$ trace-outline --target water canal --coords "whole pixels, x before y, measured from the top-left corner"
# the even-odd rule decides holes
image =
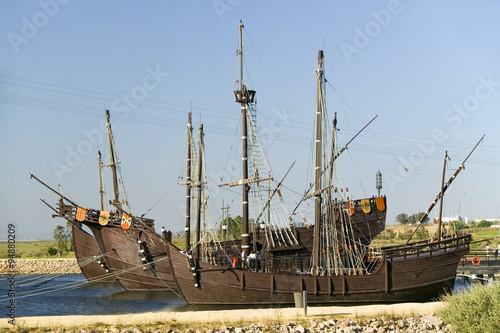
[[[15,311],[17,317],[30,316],[86,315],[101,315],[118,314],[139,313],[161,311],[188,311],[220,308],[212,306],[186,306],[183,300],[171,291],[138,292],[124,291],[116,285],[108,283],[96,284],[89,284],[82,275],[61,275],[57,276],[45,275],[16,276],[16,288],[14,297],[9,297],[9,287],[8,276],[3,275],[1,279],[0,288],[0,303],[6,315],[11,299],[15,300]],[[468,284],[460,278],[456,279],[455,290],[467,289]]]

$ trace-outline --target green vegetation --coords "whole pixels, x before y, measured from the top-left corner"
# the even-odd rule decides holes
[[[49,258],[50,256],[46,250],[50,247],[57,248],[57,243],[53,240],[49,241],[16,241],[16,254],[15,258],[22,259],[32,259]],[[4,241],[5,242],[0,242],[0,259],[7,259],[8,242]],[[73,250],[68,252],[64,253],[63,258],[74,258],[75,256]]]
[[[480,221],[476,224],[477,229],[478,228],[487,228],[492,227],[490,226],[494,223],[489,221],[483,220],[482,220]]]
[[[473,333],[477,332],[488,333],[493,333],[500,332],[500,283],[496,282],[489,286],[485,286],[477,284],[470,287],[470,291],[456,293],[447,295],[442,299],[445,303],[444,307],[437,312],[442,317],[444,321],[452,325],[453,329],[458,333]]]
[[[477,228],[469,226],[468,228],[457,228],[455,224],[455,228],[449,226],[443,227],[442,231],[443,235],[447,235],[452,230],[458,230],[463,231],[472,235],[472,239],[471,248],[472,250],[485,248],[486,242],[495,245],[500,241],[500,230],[497,228]],[[415,230],[416,226],[404,225],[387,225],[385,230],[375,237],[372,243],[373,246],[380,247],[390,246],[399,244],[408,239],[412,232]],[[427,224],[421,226],[412,239],[415,240],[422,240],[437,237],[437,224]]]
[[[227,217],[224,221],[219,228],[218,233],[221,240],[225,237],[226,240],[239,239],[241,238],[243,219],[242,217],[238,215],[238,216],[233,219],[231,216]],[[226,235],[224,235],[224,230],[222,229],[222,225],[228,226],[227,227],[225,231]]]
[[[71,224],[69,221],[65,227],[59,225],[54,229],[54,233],[53,234],[54,238],[57,243],[57,249],[59,253],[60,257],[61,256],[66,252],[73,250],[72,233],[71,228]]]
[[[47,249],[47,253],[51,256],[53,256],[57,254],[58,252],[59,251],[55,248],[51,246],[50,245]]]

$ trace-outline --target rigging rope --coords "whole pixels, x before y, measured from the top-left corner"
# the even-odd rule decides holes
[[[377,139],[379,142],[389,153],[404,169],[404,170],[408,172],[408,170],[404,165],[389,149],[377,135],[370,129],[368,129]],[[364,125],[365,123],[361,118],[337,90],[333,87],[329,81],[326,81],[330,86],[336,93],[340,98],[358,118]]]
[[[309,79],[294,105],[284,121],[282,125],[276,134],[274,138],[271,143],[270,143],[268,148],[264,153],[264,157],[266,156],[269,150],[272,146],[280,134],[285,125],[290,117],[294,111],[298,103],[302,97],[310,82],[316,72],[314,70]]]
[[[78,157],[68,167],[57,179],[58,183],[64,175],[74,166],[77,161],[79,161],[82,156],[83,155],[85,154],[86,156],[87,151],[91,148],[93,144],[99,137],[106,127],[106,125],[99,133],[99,134],[95,136],[95,137],[92,141],[87,147],[84,151],[82,151]]]

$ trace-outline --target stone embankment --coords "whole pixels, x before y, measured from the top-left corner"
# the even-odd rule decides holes
[[[81,271],[75,258],[61,258],[57,259],[14,259],[15,268],[9,268],[9,259],[0,259],[0,274],[9,274],[14,271],[18,274],[80,274]]]

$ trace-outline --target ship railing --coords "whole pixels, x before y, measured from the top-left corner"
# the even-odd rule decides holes
[[[269,257],[253,259],[245,259],[233,257],[221,256],[216,259],[217,265],[224,266],[230,266],[236,269],[246,270],[259,273],[270,273],[284,275],[306,275],[310,274],[311,260],[310,256],[304,257],[281,257],[277,258],[273,257]],[[337,269],[330,269],[330,275],[351,275],[351,272],[355,272],[360,275],[360,267],[344,267]],[[369,267],[364,269],[362,274],[368,274],[379,266],[382,261],[381,258],[381,254],[368,263]]]
[[[427,257],[439,254],[443,254],[451,251],[452,252],[464,249],[468,249],[470,244],[471,237],[468,233],[464,235],[456,236],[448,236],[439,241],[429,240],[422,241],[411,243],[409,244],[383,248],[384,254],[389,260],[405,260],[411,258]]]
[[[54,215],[54,217],[60,217],[69,219],[76,220],[77,210],[80,207],[59,202],[57,205],[59,214]],[[86,213],[84,221],[81,223],[86,223],[99,225],[100,210],[90,209],[86,209]],[[121,222],[122,214],[114,212],[110,212],[108,220],[107,226],[121,227]],[[142,225],[141,222],[150,228],[154,228],[154,220],[145,218],[139,218],[132,216],[132,227],[139,225]]]
[[[477,257],[479,258],[482,263],[495,262],[499,260],[500,260],[500,249],[493,247],[489,248],[491,249],[482,249],[472,250],[465,256],[467,260],[467,262],[472,260],[472,258]]]
[[[362,205],[361,201],[364,200],[369,200],[370,204],[370,210],[374,210],[377,209],[376,199],[375,197],[371,197],[371,198],[362,199],[358,199],[351,201],[356,212],[357,211],[362,211]],[[343,200],[341,201],[334,200],[329,203],[329,205],[334,207],[334,208],[342,210],[345,208],[346,203],[347,202]]]

